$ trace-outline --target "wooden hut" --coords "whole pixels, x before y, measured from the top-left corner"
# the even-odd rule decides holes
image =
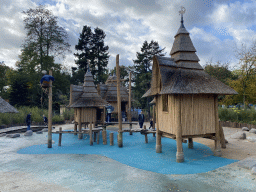
[[[104,84],[99,84],[97,88],[99,95],[109,103],[110,105],[114,107],[113,114],[117,114],[118,113],[117,100],[117,77],[115,74],[112,76],[110,75],[106,81],[106,83]],[[121,102],[121,111],[126,113],[127,115],[128,111],[129,94],[126,87],[121,86],[120,88]]]
[[[74,110],[75,130],[77,125],[79,126],[79,131],[81,131],[81,128],[82,124],[94,123],[92,124],[104,123],[105,119],[105,106],[109,103],[103,99],[101,97],[98,93],[94,83],[93,77],[89,69],[89,67],[84,77],[84,82],[83,86],[73,85],[70,86],[70,102],[69,107],[74,108]]]
[[[156,153],[162,153],[161,137],[166,137],[176,139],[177,146],[176,161],[179,162],[184,162],[184,157],[182,145],[182,139],[188,138],[188,144],[189,148],[193,148],[193,143],[192,138],[199,137],[210,137],[215,139],[215,155],[219,156],[221,155],[220,146],[220,131],[218,113],[218,103],[217,99],[218,95],[227,95],[236,94],[238,93],[226,85],[207,74],[198,62],[200,58],[195,54],[196,50],[191,40],[188,32],[183,25],[183,17],[182,15],[181,25],[177,33],[170,53],[171,57],[166,57],[154,56],[153,61],[151,87],[142,97],[154,96],[156,105],[156,132],[157,136],[156,147]]]
[[[16,109],[11,105],[3,99],[2,98],[1,96],[0,99],[0,113],[18,113],[18,110]]]

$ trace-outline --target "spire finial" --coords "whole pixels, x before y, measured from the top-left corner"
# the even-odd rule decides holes
[[[185,13],[186,9],[182,6],[181,7],[181,11],[180,9],[179,13],[181,16],[181,26],[184,27],[183,22],[183,16]]]

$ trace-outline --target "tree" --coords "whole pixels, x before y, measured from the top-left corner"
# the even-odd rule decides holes
[[[14,70],[5,65],[6,64],[2,61],[1,63],[0,61],[0,96],[5,99],[7,99],[6,89],[5,91],[4,88],[6,86],[8,86],[7,75],[9,71]]]
[[[28,76],[24,76],[16,71],[15,71],[12,76],[10,80],[11,80],[10,84],[11,86],[10,90],[11,89],[9,97],[9,101],[11,105],[23,106],[27,106],[30,104],[29,97],[29,88],[28,81],[29,83],[29,78]]]
[[[64,28],[58,26],[57,21],[57,17],[52,15],[52,13],[43,6],[41,5],[34,9],[29,9],[23,12],[25,16],[24,22],[27,36],[23,45],[22,44],[24,53],[30,53],[34,55],[37,54],[36,62],[40,65],[40,70],[44,69],[48,69],[52,63],[48,63],[51,61],[50,56],[65,56],[64,53],[69,50],[70,46],[67,41],[68,37],[67,33]]]
[[[154,55],[163,56],[165,55],[164,50],[165,48],[161,49],[159,46],[158,42],[152,40],[149,44],[146,40],[144,42],[141,48],[141,52],[136,52],[137,59],[133,61],[135,70],[134,72],[135,74],[135,81],[134,94],[135,98],[139,103],[139,107],[143,108],[147,108],[149,112],[149,98],[141,98],[144,93],[150,88],[150,84],[152,71],[152,60]]]
[[[239,80],[241,84],[242,89],[243,101],[244,107],[247,103],[248,105],[248,94],[251,92],[247,92],[249,86],[253,79],[255,79],[256,71],[256,41],[254,41],[252,45],[248,48],[247,47],[245,44],[242,44],[240,48],[236,48],[235,53],[236,51],[236,55],[239,60],[239,65],[238,63],[239,69]]]
[[[107,46],[105,46],[104,41],[106,35],[102,29],[96,28],[92,31],[90,26],[85,25],[82,30],[82,32],[78,40],[78,44],[74,47],[77,51],[78,52],[74,54],[77,58],[76,63],[79,67],[79,69],[84,71],[85,73],[87,69],[88,61],[90,66],[92,75],[94,76],[95,84],[97,84],[101,82],[104,83],[107,77],[107,67],[109,56],[108,49],[110,48]]]
[[[233,74],[231,70],[227,69],[229,68],[229,63],[225,63],[223,64],[219,61],[215,63],[211,62],[213,61],[208,61],[210,62],[207,62],[204,68],[205,72],[209,74],[210,76],[214,77],[224,83],[228,85],[228,80],[232,79],[236,79],[237,77],[237,76]]]
[[[121,82],[122,86],[128,85],[129,79],[128,80],[129,76],[129,68],[123,65],[121,65],[119,66],[120,74],[120,79],[124,80],[126,80]],[[110,74],[113,75],[115,73],[116,75],[116,67],[113,67],[115,68],[111,70]]]

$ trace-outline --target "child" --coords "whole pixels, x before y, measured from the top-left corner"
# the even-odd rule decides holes
[[[149,129],[152,128],[153,128],[153,119],[151,117],[150,121],[150,125]]]

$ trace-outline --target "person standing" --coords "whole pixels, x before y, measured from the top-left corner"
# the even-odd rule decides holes
[[[26,119],[27,127],[27,131],[30,130],[31,120],[31,112],[27,115]]]
[[[44,115],[43,114],[44,125],[47,126],[48,124],[48,120],[46,116]]]
[[[107,122],[110,122],[111,120],[111,113],[112,111],[110,107],[108,108],[107,109]]]
[[[145,118],[142,110],[141,113],[140,113],[138,118],[139,122],[140,129],[141,128],[143,128],[143,126]]]

